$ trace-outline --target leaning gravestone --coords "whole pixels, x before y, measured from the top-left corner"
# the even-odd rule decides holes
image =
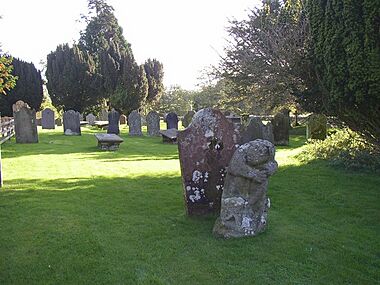
[[[242,144],[258,139],[264,139],[269,141],[273,144],[273,133],[272,126],[270,123],[264,124],[259,117],[252,117],[249,121],[249,122],[248,126],[244,128],[244,126],[241,132],[241,139],[240,144]]]
[[[160,117],[158,113],[154,111],[150,111],[147,116],[146,118],[147,124],[147,134],[150,136],[159,136],[160,134]]]
[[[316,139],[323,140],[326,138],[327,132],[327,118],[325,115],[319,114],[312,114],[307,118],[306,131],[306,138],[309,139]]]
[[[125,115],[121,115],[119,121],[120,124],[126,124],[127,122],[127,117]]]
[[[135,110],[131,112],[128,117],[129,133],[130,136],[142,136],[141,123],[141,117],[137,110]]]
[[[270,206],[270,201],[267,197],[268,179],[278,168],[277,162],[274,159],[275,152],[274,145],[268,141],[259,139],[242,145],[237,149],[232,158],[228,167],[224,190],[222,195],[220,216],[215,223],[213,231],[214,235],[226,238],[235,237],[254,236],[266,229],[268,210]]]
[[[220,111],[208,108],[198,111],[194,116],[191,125],[184,130],[179,132],[177,137],[182,178],[184,195],[186,207],[186,211],[188,215],[203,215],[209,213],[219,212],[220,208],[220,200],[224,185],[224,181],[226,170],[232,156],[235,151],[239,136],[235,131],[233,123],[228,120]]]
[[[13,114],[14,118],[15,130],[16,143],[38,143],[38,137],[36,119],[36,111],[30,108],[28,104],[21,101],[17,101],[13,106]]]
[[[108,119],[109,125],[108,123],[107,133],[110,134],[114,134],[118,135],[120,133],[119,126],[120,114],[116,111],[113,108],[112,110],[108,115]]]
[[[96,119],[95,115],[94,115],[91,113],[86,116],[86,121],[87,121],[89,125],[94,126],[95,124]]]
[[[55,129],[55,114],[53,110],[49,108],[47,108],[42,111],[42,116],[41,121],[42,129]]]
[[[188,111],[185,115],[183,119],[182,120],[182,124],[184,128],[187,128],[190,124],[195,113],[194,111]]]
[[[167,114],[166,119],[167,129],[173,129],[171,128],[178,129],[178,122],[179,120],[177,114],[173,112],[171,112]]]
[[[65,112],[64,111],[63,118],[64,134],[67,135],[81,135],[80,120],[80,113],[73,110],[70,110]]]
[[[274,138],[274,144],[277,145],[289,145],[289,135],[290,119],[289,115],[284,112],[280,112],[276,114],[275,115],[271,121],[272,122]]]

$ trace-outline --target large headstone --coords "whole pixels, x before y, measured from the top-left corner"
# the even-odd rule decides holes
[[[108,119],[108,111],[106,109],[102,109],[100,112],[98,118],[99,116],[99,121],[107,121]]]
[[[220,111],[208,108],[198,111],[194,116],[191,125],[184,130],[178,133],[178,145],[185,201],[187,214],[192,215],[201,215],[219,212],[220,208],[220,200],[224,185],[224,180],[227,167],[239,141],[239,135],[235,131],[233,123],[228,120]]]
[[[274,138],[274,144],[277,145],[289,145],[289,136],[290,120],[289,113],[284,112],[280,112],[276,114],[275,115],[271,121],[272,122]]]
[[[167,129],[173,129],[171,128],[178,129],[178,122],[179,120],[177,114],[173,112],[171,112],[166,115],[166,119]]]
[[[269,177],[275,172],[278,166],[274,158],[275,152],[274,145],[268,141],[259,139],[242,145],[237,149],[232,158],[228,167],[224,190],[222,195],[220,216],[215,223],[213,231],[214,235],[226,238],[235,237],[254,236],[266,229],[268,210],[270,206],[270,201],[267,195],[268,181]]]
[[[87,121],[89,125],[94,126],[95,124],[96,119],[95,115],[94,115],[91,113],[86,116],[86,121]]]
[[[309,139],[316,139],[323,140],[326,138],[327,132],[327,118],[325,115],[319,114],[312,114],[307,118],[306,131],[306,138]]]
[[[123,125],[121,124],[126,124],[127,122],[127,117],[125,115],[121,115],[119,121],[120,124]]]
[[[55,129],[55,114],[53,110],[49,108],[47,108],[42,111],[41,125],[42,123],[42,129]]]
[[[246,127],[242,127],[240,144],[242,144],[258,139],[264,139],[269,141],[273,144],[273,132],[271,123],[264,124],[259,117],[251,117],[248,124]]]
[[[13,106],[13,114],[14,118],[15,130],[16,143],[38,143],[38,137],[36,119],[36,111],[30,108],[27,103],[25,103],[22,101],[17,101]]]
[[[158,113],[154,111],[150,111],[147,116],[146,118],[147,124],[147,134],[150,136],[159,136],[160,134],[160,117]]]
[[[128,117],[129,133],[130,136],[142,136],[141,123],[141,117],[137,110],[135,110],[131,112]]]
[[[63,118],[64,134],[67,135],[81,135],[80,120],[80,113],[73,110],[70,110],[65,112],[64,111]]]
[[[113,108],[112,110],[108,115],[108,119],[109,125],[108,123],[107,133],[110,134],[114,134],[118,135],[120,133],[119,126],[120,114],[116,111]]]
[[[185,115],[182,120],[182,126],[185,128],[187,128],[190,124],[195,113],[194,111],[188,111]]]

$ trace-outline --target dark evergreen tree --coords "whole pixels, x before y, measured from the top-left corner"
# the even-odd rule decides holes
[[[158,60],[154,59],[148,59],[144,64],[144,68],[148,82],[148,87],[149,85],[148,91],[147,102],[157,101],[162,95],[164,91],[163,78],[164,74],[163,69],[163,65]]]
[[[13,112],[11,106],[19,100],[26,102],[32,108],[38,111],[42,103],[43,95],[43,83],[40,72],[35,67],[33,63],[28,63],[16,58],[14,58],[12,63],[13,67],[13,75],[18,77],[16,86],[12,89],[7,92],[7,95],[1,93],[0,106],[0,111],[3,115],[8,116],[12,116]]]
[[[103,83],[101,76],[96,73],[96,67],[93,58],[86,52],[81,50],[77,44],[71,48],[67,44],[58,46],[56,50],[48,55],[47,60],[47,65],[46,76],[48,81],[47,86],[53,105],[58,108],[66,110],[72,109],[76,111],[81,112],[97,104],[103,95],[102,89]]]

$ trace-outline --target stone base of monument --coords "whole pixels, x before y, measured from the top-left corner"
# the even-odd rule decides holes
[[[95,136],[98,141],[98,145],[99,149],[107,151],[114,151],[118,149],[119,149],[120,144],[124,141],[122,138],[115,134],[95,134]]]
[[[177,144],[177,140],[178,130],[174,128],[166,130],[160,130],[159,132],[162,136],[164,144],[165,143]]]

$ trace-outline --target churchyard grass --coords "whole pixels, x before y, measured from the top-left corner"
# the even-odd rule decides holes
[[[15,144],[14,139],[2,145],[4,187],[0,192],[0,284],[348,284],[374,284],[380,281],[380,187],[380,176],[336,170],[321,162],[304,164],[293,157],[300,151],[305,140],[303,136],[291,136],[290,147],[278,147],[276,155],[280,167],[277,173],[271,177],[268,191],[272,206],[269,213],[269,225],[267,231],[257,237],[231,240],[215,239],[211,234],[216,217],[190,218],[185,215],[178,156],[177,146],[162,144],[160,137],[128,137],[125,125],[121,130],[124,141],[117,152],[103,152],[97,149],[94,134],[100,131],[93,128],[84,128],[81,137],[65,137],[61,128],[54,130],[39,130],[39,144]]]

